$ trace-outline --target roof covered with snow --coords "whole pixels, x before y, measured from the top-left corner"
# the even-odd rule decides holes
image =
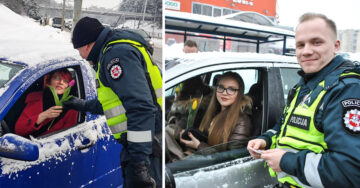
[[[0,32],[0,58],[5,58],[12,61],[20,61],[30,65],[51,60],[60,60],[71,57],[81,60],[81,58],[76,50],[72,48],[71,39],[71,33],[67,32],[48,26],[41,26],[39,23],[32,19],[18,15],[2,4],[0,4],[0,23],[1,27]]]
[[[284,29],[268,26],[261,25],[239,21],[231,20],[220,17],[211,17],[207,16],[188,13],[171,11],[164,11],[165,15],[165,25],[166,29],[184,30],[202,33],[218,33],[219,35],[224,34],[228,36],[240,37],[241,38],[256,39],[267,40],[269,37],[278,36],[276,35],[294,37],[294,32]]]

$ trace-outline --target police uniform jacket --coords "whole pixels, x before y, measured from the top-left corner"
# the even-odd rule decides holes
[[[100,80],[104,86],[109,87],[113,90],[122,102],[126,111],[127,121],[127,130],[138,131],[146,131],[150,130],[153,137],[157,133],[161,133],[161,109],[154,104],[153,98],[145,75],[146,63],[141,53],[134,47],[128,44],[118,44],[109,46],[102,56],[104,46],[111,41],[122,39],[127,39],[139,42],[143,44],[148,44],[140,35],[129,31],[115,30],[106,27],[100,34],[87,59],[89,61],[93,61],[95,70],[100,69],[99,76]],[[152,142],[147,142],[137,143],[133,142],[129,142],[127,147],[129,155],[134,162],[145,161],[150,162],[148,157],[152,152]],[[121,67],[120,75],[116,75],[116,78],[112,77],[110,70],[111,66],[115,64]],[[100,67],[96,64],[101,61]]]
[[[299,104],[310,90],[314,90],[322,80],[332,84],[328,86],[328,90],[323,99],[319,104],[315,116],[315,125],[318,130],[324,133],[324,140],[329,148],[323,153],[317,154],[308,150],[303,150],[297,153],[286,152],[281,159],[280,164],[280,168],[286,173],[297,177],[303,184],[314,187],[359,187],[360,183],[360,133],[359,129],[349,130],[349,121],[347,121],[349,113],[352,118],[351,122],[353,127],[359,126],[360,108],[360,82],[358,78],[349,78],[339,79],[342,70],[355,68],[353,64],[348,65],[341,56],[336,56],[330,63],[319,72],[314,75],[304,75],[303,71],[298,72],[302,77],[297,85],[301,86],[296,103]],[[272,144],[271,137],[275,134],[279,134],[282,123],[280,119],[278,124],[273,128],[260,137],[266,141],[267,150]]]

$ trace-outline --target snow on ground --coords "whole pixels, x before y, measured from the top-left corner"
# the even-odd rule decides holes
[[[20,61],[30,63],[35,63],[52,59],[62,59],[66,57],[72,57],[77,59],[81,59],[77,51],[73,49],[71,42],[71,33],[59,30],[50,26],[42,26],[34,20],[28,17],[21,16],[15,13],[8,8],[1,4],[0,5],[0,23],[1,27],[0,34],[0,57],[4,57],[14,61]],[[144,22],[139,26],[152,36],[153,36],[153,40],[156,47],[162,47],[161,29],[154,27],[152,22]],[[138,21],[128,21],[120,27],[137,28]]]
[[[184,43],[172,43],[174,44],[170,45],[165,44],[164,51],[165,59],[172,57],[176,57],[180,55],[178,54],[186,54],[183,51]]]
[[[154,42],[155,47],[160,48],[161,48],[162,44],[162,29],[157,27],[156,26],[153,22],[149,22],[147,21],[141,22],[141,24],[138,28],[138,22],[140,21],[132,20],[127,20],[125,23],[121,24],[118,25],[117,28],[123,28],[138,29],[136,28],[142,29],[148,33],[152,38],[152,39]]]
[[[21,16],[15,13],[8,8],[1,4],[0,5],[0,23],[1,27],[0,34],[0,57],[4,57],[10,60],[27,62],[28,63],[35,63],[51,59],[61,59],[67,57],[81,58],[76,50],[73,49],[71,42],[71,34],[49,26],[40,26],[40,24],[27,17]]]

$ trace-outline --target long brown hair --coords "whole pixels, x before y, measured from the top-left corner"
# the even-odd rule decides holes
[[[208,139],[208,144],[213,145],[223,143],[228,141],[232,131],[234,130],[238,120],[240,114],[245,112],[247,108],[251,109],[252,101],[250,97],[244,95],[244,84],[243,80],[240,75],[234,72],[229,71],[223,74],[218,82],[219,84],[221,80],[230,78],[234,80],[239,84],[239,88],[235,102],[229,107],[222,111],[221,110],[221,106],[216,97],[216,89],[214,89],[210,104],[200,125],[199,130],[205,132],[203,131],[208,131],[209,134]]]

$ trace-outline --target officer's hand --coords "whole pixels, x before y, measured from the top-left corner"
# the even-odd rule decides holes
[[[272,149],[263,151],[261,155],[261,158],[265,160],[267,162],[268,166],[272,168],[274,171],[278,172],[282,172],[281,168],[280,167],[280,162],[282,157],[286,152],[286,151],[282,149],[276,148],[277,149]]]
[[[252,150],[250,148],[257,150],[264,150],[266,146],[266,144],[265,140],[261,139],[253,139],[248,142],[247,149],[252,157],[256,159],[259,159],[261,155],[257,153],[256,153]]]
[[[82,99],[72,96],[68,101],[63,102],[63,105],[71,109],[73,109],[77,111],[84,112],[86,112],[86,101]]]
[[[131,182],[133,183],[132,187],[136,187],[153,188],[156,186],[155,180],[150,176],[149,171],[149,164],[145,163],[147,162],[142,161],[142,162],[135,163],[130,165],[133,170],[132,169],[132,173],[129,178],[131,178]]]

